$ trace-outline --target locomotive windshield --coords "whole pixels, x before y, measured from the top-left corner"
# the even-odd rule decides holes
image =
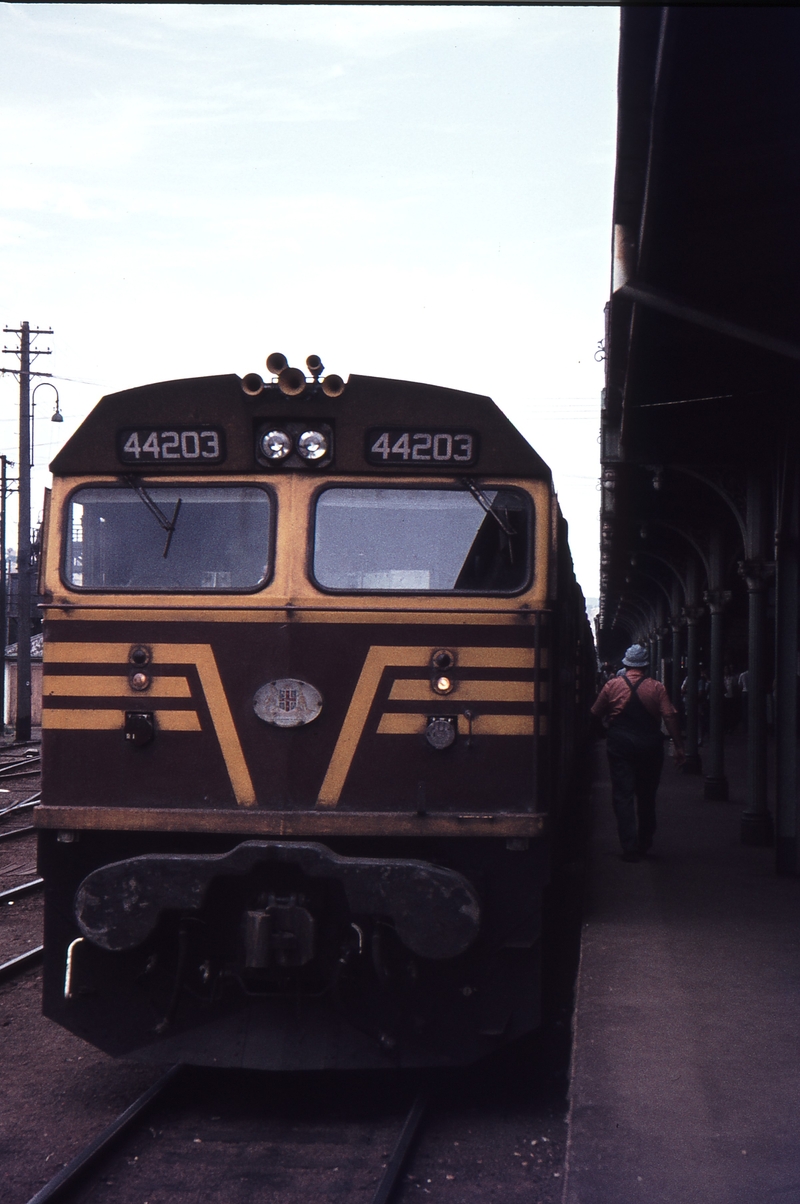
[[[172,591],[208,592],[257,589],[267,579],[271,548],[271,500],[263,488],[222,486],[198,487],[186,485],[179,488],[156,486],[126,488],[104,487],[81,488],[72,495],[68,512],[64,572],[67,583],[76,588],[151,592]]]
[[[518,490],[461,491],[412,487],[408,488],[329,488],[317,498],[313,561],[315,579],[322,588],[349,591],[447,591],[512,593],[524,588],[528,581],[532,515],[528,496]]]

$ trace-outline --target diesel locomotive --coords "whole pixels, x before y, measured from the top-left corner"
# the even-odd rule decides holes
[[[488,396],[369,376],[328,376],[316,355],[300,371],[276,353],[267,360],[268,377],[225,375],[154,384],[104,396],[55,459],[44,527],[39,586],[44,606],[43,799],[35,814],[45,895],[44,1014],[112,1055],[157,1061],[277,1069],[444,1065],[471,1062],[536,1027],[540,1019],[543,901],[556,845],[572,821],[573,786],[594,680],[593,643],[549,469]]]

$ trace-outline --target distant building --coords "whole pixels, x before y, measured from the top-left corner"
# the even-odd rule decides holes
[[[31,722],[34,727],[40,727],[42,722],[42,679],[43,635],[39,633],[31,637]],[[5,648],[5,707],[4,724],[13,726],[16,720],[17,694],[17,661],[18,647],[15,642]]]

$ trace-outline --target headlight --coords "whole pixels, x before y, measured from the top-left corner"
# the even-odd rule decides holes
[[[302,458],[311,461],[316,461],[324,457],[328,452],[328,441],[324,435],[317,431],[310,430],[301,434],[297,441],[297,451]]]
[[[266,459],[272,461],[282,461],[289,455],[292,449],[292,440],[284,431],[272,430],[263,435],[260,440],[261,452]]]

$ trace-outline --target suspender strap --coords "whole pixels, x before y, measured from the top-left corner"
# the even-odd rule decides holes
[[[660,733],[660,717],[653,716],[638,697],[638,689],[645,677],[640,678],[634,685],[628,678],[625,674],[623,678],[630,691],[630,697],[620,713],[611,722],[609,731],[616,730],[621,732],[625,730],[632,732],[637,731],[643,736],[650,737]]]

